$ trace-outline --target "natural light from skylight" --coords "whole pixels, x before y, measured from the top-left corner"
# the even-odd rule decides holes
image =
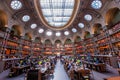
[[[68,20],[69,21],[73,11],[75,0],[40,0],[40,3],[43,15],[44,16],[46,21],[47,21],[49,25],[56,27],[61,27],[67,24]]]

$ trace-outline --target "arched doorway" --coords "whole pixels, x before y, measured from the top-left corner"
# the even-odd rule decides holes
[[[52,43],[50,39],[46,39],[44,43],[44,54],[50,55],[48,54],[53,54],[53,53],[52,49],[53,51]]]
[[[55,49],[54,54],[57,54],[59,57],[63,52],[63,46],[61,41],[60,40],[56,40],[54,44],[54,51]]]
[[[67,38],[65,42],[64,43],[64,50],[66,51],[64,51],[66,55],[70,55],[73,54],[73,45],[72,40],[68,38],[68,40]]]
[[[81,43],[82,40],[80,36],[76,36],[74,42],[74,50],[75,54],[83,54],[83,45],[82,47],[83,43],[82,41]]]

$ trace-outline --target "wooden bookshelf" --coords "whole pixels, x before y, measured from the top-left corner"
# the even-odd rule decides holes
[[[66,55],[73,54],[74,54],[73,51],[73,47],[72,43],[70,44],[65,44],[64,46],[64,50]]]
[[[76,42],[74,43],[76,50],[75,48],[76,54],[83,54],[83,46],[82,41],[80,42]]]
[[[93,37],[85,39],[84,38],[84,43],[85,53],[86,53],[90,52],[92,56],[93,55],[94,55],[95,50],[94,49],[95,46],[94,43]]]
[[[44,54],[52,54],[53,52],[52,51],[53,47],[52,49],[52,44],[45,44],[44,49]]]

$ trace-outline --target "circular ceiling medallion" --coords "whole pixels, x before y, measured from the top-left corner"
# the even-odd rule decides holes
[[[30,16],[29,15],[25,15],[22,17],[22,21],[25,22],[29,21],[30,20]]]
[[[102,3],[101,0],[93,0],[91,4],[92,8],[96,9],[100,9],[102,7]]]
[[[62,35],[61,34],[60,32],[56,32],[56,34],[54,34],[58,37]]]
[[[44,31],[45,30],[41,28],[37,31],[40,33],[43,33]]]
[[[69,35],[69,31],[65,31],[64,34],[64,35],[68,36],[66,35]]]
[[[12,0],[10,6],[11,4],[11,8],[15,10],[17,10],[21,8],[22,7],[22,3],[18,0]]]
[[[33,24],[32,23],[30,27],[32,28],[30,29],[35,29],[37,26],[38,25],[34,23]]]
[[[84,17],[85,20],[90,21],[92,20],[92,16],[90,14],[86,14]]]
[[[79,22],[78,27],[83,28],[84,28],[84,24],[82,23],[80,23]]]
[[[75,18],[78,10],[79,8],[80,0],[34,0],[35,7],[38,14],[43,24],[47,27],[54,30],[61,30],[66,28],[70,26]]]
[[[77,32],[77,29],[76,28],[72,28],[72,32],[75,33]]]
[[[47,31],[46,34],[48,36],[52,36],[52,31]]]

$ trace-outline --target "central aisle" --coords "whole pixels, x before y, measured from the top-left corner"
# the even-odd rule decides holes
[[[52,80],[70,80],[64,68],[64,67],[60,61],[61,60],[58,60],[56,66],[55,66],[54,79]]]

